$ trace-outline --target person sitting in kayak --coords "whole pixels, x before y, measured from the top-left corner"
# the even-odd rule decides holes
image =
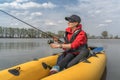
[[[65,51],[60,55],[59,55],[56,65],[52,67],[51,71],[50,69],[50,74],[53,74],[58,72],[66,68],[68,68],[76,64],[82,59],[88,57],[89,53],[88,47],[87,44],[87,37],[85,31],[82,30],[81,18],[77,15],[72,15],[69,17],[65,17],[65,20],[68,21],[68,27],[66,29],[64,37],[65,42],[63,43],[52,43],[49,45],[53,48],[63,48]],[[57,42],[59,42],[58,38],[54,38],[53,40]]]

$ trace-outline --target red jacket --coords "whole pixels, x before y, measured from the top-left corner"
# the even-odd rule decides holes
[[[72,36],[77,29],[81,29],[80,33],[78,33],[77,37],[75,39],[71,44],[71,49],[75,49],[82,45],[87,44],[87,39],[86,34],[82,29],[82,25],[81,24],[77,27],[76,28],[73,33],[71,29],[72,28],[67,27],[69,28],[66,28],[66,32],[68,32],[67,36],[68,40],[70,40]]]

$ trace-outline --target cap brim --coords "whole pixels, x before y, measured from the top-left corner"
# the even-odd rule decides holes
[[[65,17],[65,20],[69,21],[70,19],[70,17]]]

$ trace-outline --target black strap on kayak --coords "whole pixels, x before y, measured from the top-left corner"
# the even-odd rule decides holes
[[[20,67],[16,67],[18,68],[10,69],[7,71],[14,75],[17,76],[21,75],[20,74]]]
[[[52,67],[46,63],[44,62],[42,62],[42,65],[44,69],[51,69]]]

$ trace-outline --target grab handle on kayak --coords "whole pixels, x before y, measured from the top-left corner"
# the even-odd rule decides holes
[[[10,69],[7,71],[16,76],[18,76],[20,75],[20,69],[22,68],[18,67],[17,67],[13,69]]]
[[[42,62],[42,65],[44,69],[51,69],[52,67],[44,62]]]

